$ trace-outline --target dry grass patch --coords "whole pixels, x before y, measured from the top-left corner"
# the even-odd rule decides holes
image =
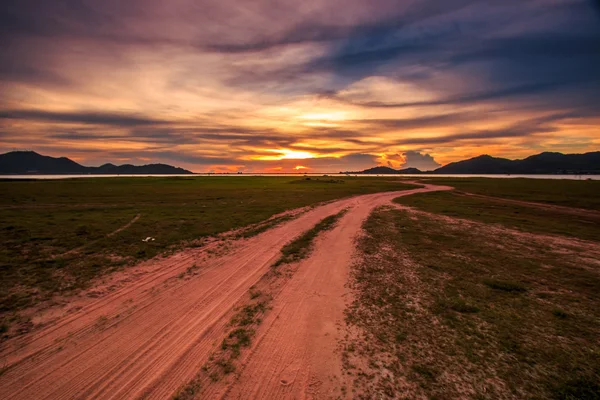
[[[451,223],[445,218],[381,207],[364,224],[365,234],[358,243],[362,254],[353,268],[351,284],[356,299],[347,311],[347,321],[353,332],[344,342],[343,359],[347,372],[355,378],[354,393],[356,398],[381,398],[440,399],[452,398],[495,399],[549,398],[558,399],[598,399],[600,391],[600,283],[600,270],[586,255],[593,243],[570,242],[568,248],[533,237],[525,244],[519,234],[508,231],[501,235],[484,224]]]

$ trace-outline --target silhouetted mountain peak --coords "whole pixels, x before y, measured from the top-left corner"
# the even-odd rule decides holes
[[[85,167],[66,157],[53,157],[41,155],[33,151],[14,151],[0,155],[0,174],[101,174],[105,173],[116,174],[191,174],[191,172],[184,169],[175,167],[165,164],[153,164],[141,166],[136,166],[129,164],[118,166],[111,163],[107,163],[99,167]]]
[[[600,152],[596,152],[581,154],[564,154],[556,152],[544,152],[539,154],[530,156],[522,160],[512,160],[484,155],[461,161],[455,162],[439,168],[434,171],[435,173],[450,174],[544,174],[577,173],[600,173]]]
[[[428,173],[440,174],[600,174],[600,152],[591,152],[583,154],[564,154],[556,152],[544,152],[539,154],[530,156],[522,160],[512,160],[504,158],[494,157],[488,154],[481,155],[465,160],[453,162]],[[353,174],[417,174],[424,173],[414,167],[401,170],[395,170],[389,167],[379,166],[359,172],[346,172]]]

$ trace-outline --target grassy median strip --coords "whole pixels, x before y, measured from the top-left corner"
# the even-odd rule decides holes
[[[250,347],[257,328],[262,322],[264,314],[269,310],[272,299],[272,294],[267,289],[276,285],[280,277],[271,271],[264,275],[257,285],[249,290],[243,304],[235,313],[229,323],[228,330],[219,347],[212,352],[207,363],[203,366],[201,371],[191,380],[180,388],[172,398],[176,400],[187,400],[198,398],[204,389],[212,383],[216,382],[236,371],[236,361],[241,355],[244,348]],[[260,291],[257,287],[264,289]]]
[[[511,233],[479,223],[464,223],[421,213],[381,207],[364,222],[365,234],[358,245],[362,255],[352,269],[351,285],[356,298],[347,311],[347,321],[357,335],[349,335],[344,342],[343,360],[346,371],[354,377],[354,398],[426,398],[515,399],[528,398],[597,400],[600,386],[600,279],[597,262],[600,247],[566,239],[551,241],[544,237]]]
[[[296,262],[306,258],[312,249],[314,242],[314,240],[321,232],[333,229],[338,220],[348,211],[345,209],[336,214],[327,217],[322,220],[312,228],[304,233],[300,237],[285,245],[281,250],[282,256],[277,260],[273,266],[276,267],[282,264],[286,264]]]

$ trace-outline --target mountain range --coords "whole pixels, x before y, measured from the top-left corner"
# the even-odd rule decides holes
[[[398,170],[392,168],[380,166],[357,172],[343,172],[349,174],[418,174],[422,173],[433,174],[600,174],[600,151],[581,154],[565,154],[554,152],[545,152],[522,159],[514,160],[483,155],[466,160],[451,163],[432,171],[424,172],[414,168],[410,168]]]
[[[192,174],[192,172],[184,169],[164,164],[152,164],[137,166],[129,164],[119,165],[108,163],[98,167],[87,167],[65,157],[58,158],[41,155],[32,151],[14,151],[0,155],[0,175],[15,174],[23,175],[28,174],[56,174],[81,175],[88,174],[92,175],[103,174]]]
[[[379,166],[356,172],[341,172],[348,174],[516,174],[600,174],[600,151],[581,154],[565,154],[553,152],[546,152],[531,156],[524,159],[514,160],[483,155],[466,160],[451,163],[431,171],[423,172],[416,168],[408,168],[397,170],[389,167]],[[137,166],[129,164],[119,165],[108,163],[98,167],[86,167],[65,157],[58,158],[41,155],[32,151],[14,151],[0,155],[0,175],[15,174],[23,175],[28,174],[66,174],[70,175],[120,174],[192,174],[192,172],[184,169],[164,164],[152,164]]]

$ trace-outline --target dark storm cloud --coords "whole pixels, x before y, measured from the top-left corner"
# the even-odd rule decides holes
[[[0,110],[0,119],[14,119],[36,121],[43,121],[63,123],[77,123],[119,126],[158,125],[169,123],[170,122],[138,116],[125,114],[94,112],[54,112],[34,110]]]

